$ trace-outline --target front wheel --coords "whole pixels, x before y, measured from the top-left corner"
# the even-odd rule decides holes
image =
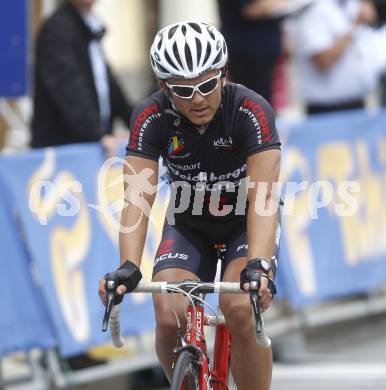
[[[183,351],[178,357],[177,361],[174,368],[173,376],[170,390],[199,390],[199,374],[197,360],[193,354],[188,351]]]

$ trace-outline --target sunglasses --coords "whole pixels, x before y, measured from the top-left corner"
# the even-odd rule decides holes
[[[218,81],[221,77],[221,71],[219,74],[194,86],[195,85],[180,85],[170,84],[166,82],[167,87],[178,97],[185,99],[191,99],[196,91],[200,93],[202,96],[206,96],[212,92],[216,89],[218,85]]]

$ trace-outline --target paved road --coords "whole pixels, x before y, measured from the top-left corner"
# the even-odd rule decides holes
[[[299,351],[291,357],[298,361],[289,363],[290,353],[286,354],[286,362],[274,363],[272,390],[386,390],[386,315],[369,321],[359,320],[341,325],[328,328],[310,333],[307,337],[304,351],[300,351],[292,342],[288,342],[288,349]]]
[[[386,389],[386,363],[342,363],[337,362],[333,363],[304,364],[291,367],[287,365],[275,365],[272,390],[333,390],[337,389],[358,390],[377,390]]]
[[[276,364],[274,369],[272,390],[333,390],[337,389],[358,390],[386,390],[386,317],[382,316],[369,321],[359,320],[314,332],[308,335],[306,346],[303,356],[297,364],[281,363]]]
[[[274,365],[272,390],[386,390],[386,314],[384,316],[370,319],[366,321],[362,319],[341,325],[314,331],[308,333],[302,349],[299,347],[298,338],[284,337],[284,343],[274,339],[274,345],[281,346],[281,360]],[[112,390],[145,390],[145,387],[132,386],[128,388],[128,375],[122,377],[99,382],[78,386],[72,389],[77,390]],[[23,386],[12,386],[6,390],[32,390]]]

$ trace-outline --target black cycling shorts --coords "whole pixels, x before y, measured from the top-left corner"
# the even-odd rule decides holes
[[[188,217],[184,218],[179,218],[175,225],[169,225],[165,219],[162,236],[154,261],[153,276],[161,270],[169,268],[180,268],[185,269],[195,274],[203,281],[213,281],[215,277],[217,268],[218,256],[217,252],[214,246],[220,243],[226,245],[226,253],[222,263],[222,274],[231,261],[241,257],[246,257],[248,252],[246,221],[245,217],[231,219],[220,223],[193,217]],[[278,247],[274,255],[278,256]]]

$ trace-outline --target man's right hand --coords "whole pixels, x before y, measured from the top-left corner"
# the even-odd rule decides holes
[[[104,305],[108,304],[107,303],[107,296],[106,285],[108,281],[114,281],[117,287],[116,290],[116,295],[115,299],[114,304],[119,304],[122,302],[124,294],[131,291],[135,289],[142,277],[142,275],[137,265],[127,259],[117,270],[112,272],[108,273],[100,280],[98,293]]]

